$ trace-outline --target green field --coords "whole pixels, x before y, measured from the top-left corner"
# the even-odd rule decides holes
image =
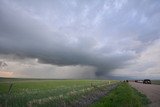
[[[44,80],[38,79],[40,80],[32,79],[0,79],[0,107],[2,106],[13,107],[27,107],[25,106],[32,107],[45,107],[43,106],[58,107],[65,106],[74,104],[75,102],[92,93],[97,92],[97,90],[101,90],[106,89],[109,85],[117,83],[117,81],[112,80]],[[9,89],[12,83],[13,84],[11,90],[9,90]]]
[[[83,106],[83,103],[88,105],[86,106],[97,107],[141,107],[149,103],[148,99],[144,95],[140,93],[136,90],[131,87],[128,83],[121,82],[114,80],[64,80],[32,79],[14,79],[0,78],[0,107],[72,107],[70,106],[75,107],[80,104],[80,106]],[[154,81],[158,83],[160,82],[158,81]]]

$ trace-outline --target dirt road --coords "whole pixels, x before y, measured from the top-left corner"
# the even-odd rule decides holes
[[[137,83],[133,82],[129,82],[130,85],[131,83],[131,86],[138,90],[140,92],[146,95],[150,100],[152,103],[148,106],[151,107],[160,107],[160,85],[149,84]]]

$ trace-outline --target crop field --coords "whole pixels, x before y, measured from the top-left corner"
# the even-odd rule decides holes
[[[109,87],[114,84],[118,84],[118,81],[112,80],[39,80],[33,79],[35,80],[27,79],[0,79],[0,107],[42,107],[46,106],[47,107],[56,107],[69,106],[73,106],[80,103],[78,101],[84,102],[80,99],[85,99],[86,97],[91,95],[98,92],[99,93],[107,90],[107,87]]]

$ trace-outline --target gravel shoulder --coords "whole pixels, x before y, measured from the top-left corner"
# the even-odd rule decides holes
[[[150,99],[151,103],[149,106],[150,107],[160,107],[160,85],[150,84],[137,83],[133,82],[129,82],[129,84],[140,92],[144,94]]]

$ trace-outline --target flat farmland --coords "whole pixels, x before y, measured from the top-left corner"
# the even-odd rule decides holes
[[[34,79],[0,79],[0,107],[6,107],[4,106],[11,107],[36,107],[51,106],[49,107],[57,106],[55,107],[68,106],[75,106],[80,104],[80,102],[82,106],[84,102],[86,105],[86,101],[82,101],[82,99],[87,99],[87,97],[91,97],[92,101],[88,100],[87,101],[88,104],[97,99],[99,99],[95,97],[99,97],[104,95],[107,91],[107,90],[111,90],[118,82],[119,81],[111,80],[46,80],[38,79],[40,80]],[[90,96],[93,95],[95,96]]]

